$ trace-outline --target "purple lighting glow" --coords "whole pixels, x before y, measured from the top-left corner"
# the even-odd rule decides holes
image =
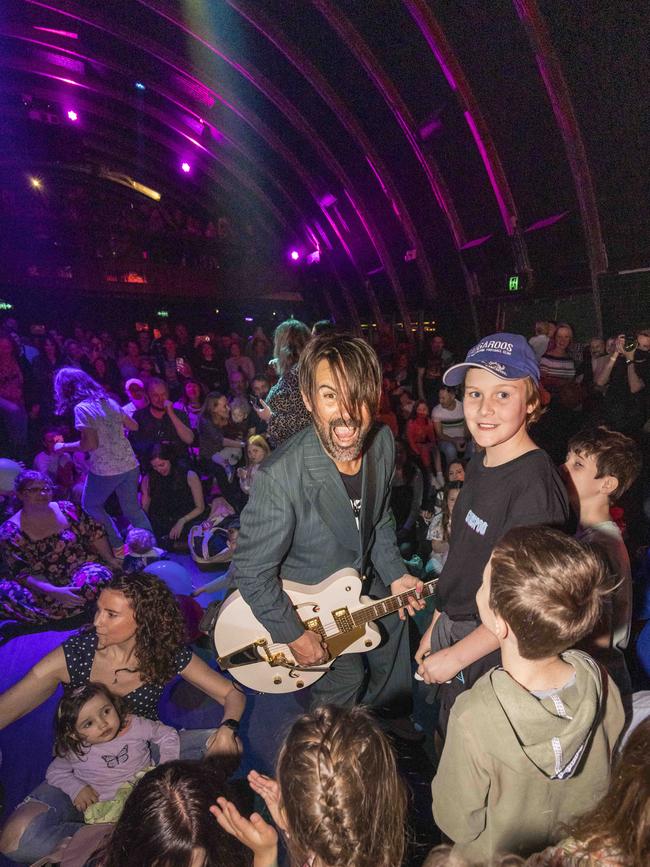
[[[187,161],[183,161],[181,164],[181,169],[184,173],[188,173],[191,171],[191,167],[189,163]]]
[[[78,34],[74,32],[51,28],[42,26],[38,26],[34,25],[33,28],[35,30],[50,33],[56,35],[73,39],[78,39]]]
[[[296,250],[292,250],[290,254],[290,258],[295,262],[299,260],[300,256],[299,252]]]
[[[79,118],[77,111],[71,109],[67,111],[67,118],[72,122],[77,122]]]

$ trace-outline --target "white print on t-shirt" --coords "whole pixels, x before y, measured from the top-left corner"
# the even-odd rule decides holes
[[[484,340],[477,345],[468,353],[467,358],[472,357],[478,353],[488,351],[494,351],[501,352],[508,355],[511,355],[513,350],[513,346],[512,342],[493,340]]]
[[[480,519],[472,510],[469,510],[466,516],[465,521],[469,527],[482,536],[484,536],[488,527],[488,523],[484,520]]]

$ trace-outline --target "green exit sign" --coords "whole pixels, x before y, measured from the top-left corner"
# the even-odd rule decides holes
[[[508,277],[508,292],[518,292],[520,288],[520,279],[518,275]]]
[[[8,311],[13,309],[13,305],[10,303],[6,301],[2,300],[0,300],[0,311]]]
[[[161,309],[157,311],[156,310],[156,315],[160,318],[167,318],[169,317],[169,313],[167,310]]]

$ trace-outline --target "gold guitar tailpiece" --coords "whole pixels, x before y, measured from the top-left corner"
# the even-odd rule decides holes
[[[280,652],[275,654],[271,653],[268,647],[268,643],[266,639],[259,639],[254,642],[255,646],[260,647],[264,652],[266,656],[266,661],[273,667],[281,666],[286,667],[291,667],[294,663],[290,663],[284,653]]]

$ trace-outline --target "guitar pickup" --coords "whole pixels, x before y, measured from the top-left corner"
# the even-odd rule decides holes
[[[332,612],[332,616],[340,632],[348,632],[354,630],[354,625],[352,617],[347,607],[343,607]]]
[[[314,617],[307,620],[303,622],[305,629],[318,633],[324,640],[327,636],[325,631],[322,625],[320,618]]]

